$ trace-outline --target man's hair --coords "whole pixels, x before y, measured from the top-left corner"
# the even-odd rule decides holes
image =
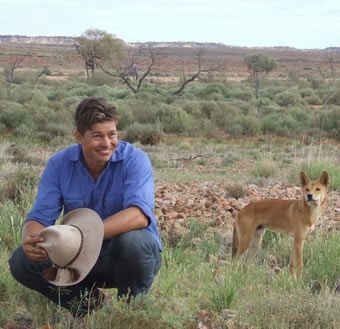
[[[80,102],[76,109],[74,117],[75,125],[78,132],[83,135],[86,131],[91,129],[92,125],[98,123],[102,123],[108,121],[113,121],[118,123],[119,116],[117,111],[115,107],[107,102],[104,98],[89,97]]]

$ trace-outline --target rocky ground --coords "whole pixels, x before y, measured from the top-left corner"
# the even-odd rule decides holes
[[[231,189],[230,184],[224,183],[173,183],[156,181],[156,199],[155,212],[159,222],[160,229],[165,230],[169,229],[174,230],[179,234],[185,234],[186,230],[186,219],[193,218],[202,222],[210,222],[214,221],[215,225],[231,243],[231,234],[233,224],[239,210],[251,201],[257,199],[268,198],[301,199],[301,190],[300,188],[290,184],[275,185],[270,187],[259,187],[255,185],[246,185],[243,189],[243,196],[237,199],[231,195]],[[324,226],[329,230],[333,229],[340,230],[340,192],[329,191],[327,207],[322,218],[316,226]]]

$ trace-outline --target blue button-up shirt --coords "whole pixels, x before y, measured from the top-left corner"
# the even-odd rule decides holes
[[[95,210],[103,220],[112,215],[122,210],[132,206],[138,207],[148,218],[149,224],[146,229],[153,235],[161,251],[161,244],[158,233],[156,219],[153,213],[154,205],[154,183],[151,163],[145,152],[126,142],[120,141],[116,150],[97,180],[95,181],[84,164],[81,144],[72,145],[63,150],[56,153],[49,159],[40,180],[38,191],[34,204],[25,221],[35,220],[45,226],[55,225],[63,209],[64,215],[75,208],[89,208]]]

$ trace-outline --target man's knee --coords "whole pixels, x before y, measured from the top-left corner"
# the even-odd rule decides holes
[[[26,286],[30,287],[33,281],[37,278],[41,279],[42,272],[45,267],[50,266],[50,261],[42,262],[36,262],[28,258],[23,249],[20,245],[13,253],[9,260],[9,268],[12,275],[17,281]]]
[[[25,271],[23,270],[23,266],[24,252],[22,248],[23,247],[18,247],[13,253],[9,260],[9,268],[12,275],[16,280],[20,282],[24,281],[25,277]]]
[[[117,248],[118,254],[123,255],[130,255],[133,257],[137,257],[146,254],[152,256],[155,252],[156,249],[158,249],[155,241],[151,234],[145,230],[133,230],[116,237],[115,240],[115,248]]]

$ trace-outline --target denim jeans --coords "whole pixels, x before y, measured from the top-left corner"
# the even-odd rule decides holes
[[[21,246],[15,250],[9,261],[10,270],[14,278],[23,285],[29,288],[37,291],[56,303],[67,309],[76,317],[81,317],[87,314],[88,311],[100,303],[101,294],[97,288],[118,288],[118,297],[126,296],[129,299],[143,293],[147,292],[151,286],[155,276],[159,270],[161,263],[161,255],[155,240],[149,232],[145,230],[134,230],[104,241],[100,255],[95,265],[85,279],[76,285],[64,287],[58,287],[50,283],[42,278],[42,273],[45,268],[51,266],[51,261],[46,261],[42,262],[34,261],[27,257]]]

